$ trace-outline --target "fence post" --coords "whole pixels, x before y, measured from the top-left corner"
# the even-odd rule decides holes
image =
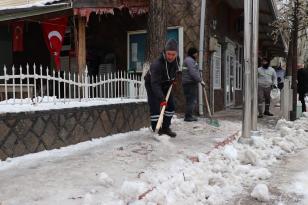
[[[12,71],[13,85],[13,104],[15,104],[15,68],[13,64]]]
[[[22,68],[21,65],[19,70],[20,74],[20,104],[22,104],[23,100],[22,88],[23,82],[22,84],[23,78],[22,72]]]
[[[84,98],[88,99],[88,95],[89,97],[88,92],[89,94],[88,90],[89,92],[88,87],[88,70],[86,65],[84,80],[85,86],[85,93],[83,94],[85,94]]]
[[[92,74],[90,80],[90,85],[92,88],[92,90],[91,95],[88,96],[91,98],[95,97],[94,96],[94,77]]]
[[[98,89],[99,88],[98,84],[99,86],[98,81],[98,76],[96,76],[96,87],[95,85],[96,89],[96,98],[99,98]]]
[[[65,103],[66,101],[66,82],[65,84],[66,78],[66,73],[64,70],[63,79],[63,95],[64,93],[63,99]]]
[[[61,88],[60,80],[61,78],[60,73],[60,69],[58,72],[58,100],[61,101],[60,98],[61,100],[61,91],[60,86]]]
[[[73,94],[73,99],[76,99],[76,85],[75,84],[73,84],[73,93],[75,93]],[[74,74],[73,74],[73,81],[74,81],[74,83],[76,83],[76,75],[74,71]],[[77,84],[78,87],[78,84]],[[77,82],[78,83],[78,82]]]
[[[78,79],[78,96],[80,102],[81,100],[81,93],[80,88],[81,90],[80,79],[80,75],[79,73],[77,77]]]
[[[56,103],[56,99],[55,90],[55,70],[53,70],[53,97],[54,105]]]
[[[34,71],[34,99],[36,100],[37,95],[36,82],[36,66],[34,63],[33,67]]]
[[[29,78],[29,64],[27,64],[26,67],[27,81],[27,89],[28,97],[28,101],[30,101],[30,93]]]
[[[67,101],[71,101],[71,73],[69,70],[69,100]]]
[[[4,67],[4,74],[5,80],[4,78],[5,90],[5,97],[6,103],[8,103],[8,99],[7,86],[7,69],[5,65]]]
[[[43,85],[43,76],[42,69],[42,65],[40,65],[40,71],[41,85],[41,93],[42,101],[44,96]]]
[[[48,66],[46,70],[47,80],[46,79],[47,83],[46,82],[47,86],[46,84],[47,88],[47,102],[49,102],[49,81],[50,79]]]

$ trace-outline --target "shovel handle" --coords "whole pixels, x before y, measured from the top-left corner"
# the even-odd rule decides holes
[[[208,99],[206,90],[204,86],[203,85],[203,90],[205,97],[206,104],[209,115],[210,118],[212,118],[211,110],[210,109]]]
[[[156,134],[158,131],[161,127],[163,122],[163,118],[166,107],[166,105],[162,106],[162,107],[158,121],[156,125],[155,132]],[[170,96],[173,85],[171,84],[168,90],[165,101],[168,102],[168,100]]]

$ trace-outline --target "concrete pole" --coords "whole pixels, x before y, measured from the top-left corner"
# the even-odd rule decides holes
[[[244,82],[244,111],[243,115],[242,134],[242,138],[246,138],[250,137],[251,125],[251,80],[252,82],[251,75],[251,45],[252,23],[252,0],[245,0],[244,3],[244,59],[245,63]]]
[[[253,81],[252,91],[252,131],[257,131],[257,125],[258,105],[257,98],[259,97],[257,96],[258,90],[257,77],[258,61],[258,46],[259,40],[258,42],[259,34],[259,0],[253,0],[253,12],[252,10],[253,21],[252,32],[253,38],[252,47],[253,45],[252,52],[252,83]]]
[[[199,51],[199,70],[202,76],[203,68],[204,50],[204,38],[205,20],[205,14],[206,4],[206,0],[202,0],[201,5],[201,10],[200,27],[200,34]],[[203,115],[204,112],[203,107],[203,93],[201,84],[199,84],[198,89],[199,113],[199,115]]]

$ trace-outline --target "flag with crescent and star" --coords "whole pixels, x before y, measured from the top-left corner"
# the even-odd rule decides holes
[[[67,17],[58,17],[60,18],[51,19],[47,20],[42,23],[42,28],[45,42],[51,54],[54,58],[55,65],[56,67],[56,71],[59,71],[61,68],[60,59],[60,55],[65,32],[67,25],[67,21],[68,21]]]

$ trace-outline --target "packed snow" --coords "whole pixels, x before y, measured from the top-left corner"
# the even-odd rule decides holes
[[[127,103],[146,102],[146,99],[139,99],[117,98],[108,98],[110,99],[101,98],[84,100],[68,99],[60,101],[60,102],[55,99],[51,97],[45,97],[43,98],[39,97],[34,100],[28,99],[14,99],[16,100],[11,99],[7,101],[0,101],[0,113],[8,113],[29,112],[47,110],[52,110],[68,108],[89,107],[94,106],[107,105]]]
[[[269,191],[267,185],[265,184],[258,184],[253,190],[251,194],[252,197],[260,201],[265,202],[269,201],[270,197],[269,195]]]
[[[265,182],[273,175],[268,169],[272,165],[279,162],[282,157],[308,146],[308,120],[306,116],[294,122],[279,120],[275,129],[263,128],[260,135],[252,137],[252,144],[243,144],[236,141],[239,136],[238,131],[241,125],[239,121],[221,121],[221,127],[217,128],[207,125],[205,120],[201,119],[195,123],[188,123],[176,118],[172,128],[177,131],[178,135],[174,140],[165,136],[160,142],[153,140],[153,135],[147,128],[142,130],[95,140],[63,148],[6,160],[0,163],[0,178],[1,184],[0,193],[1,205],[22,204],[26,205],[77,204],[88,205],[92,204],[109,205],[150,205],[161,204],[165,205],[186,204],[229,204],[233,197],[242,193],[248,187],[252,187],[251,196],[261,201],[269,201],[272,195]],[[214,149],[214,145],[224,145],[220,142],[233,134],[235,139],[232,143]],[[306,184],[298,184],[299,190],[305,190]],[[306,173],[299,176],[302,180]]]

